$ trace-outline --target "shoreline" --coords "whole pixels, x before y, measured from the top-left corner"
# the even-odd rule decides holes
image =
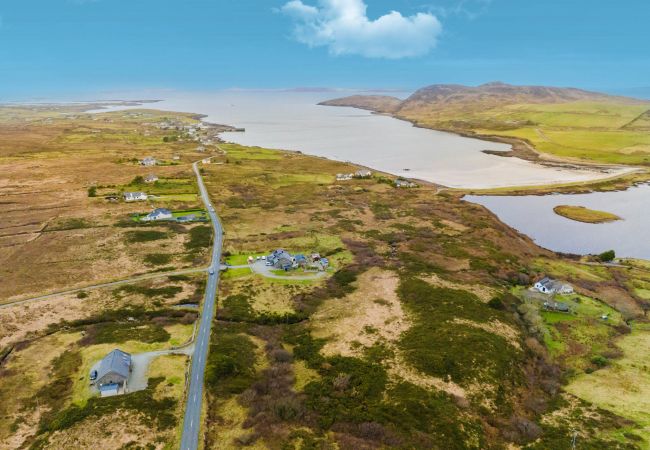
[[[560,180],[556,182],[528,185],[468,188],[460,187],[452,187],[433,182],[426,183],[442,187],[444,190],[473,195],[548,195],[556,193],[569,194],[616,191],[621,191],[650,181],[650,169],[645,167],[608,164],[559,158],[537,151],[532,144],[520,138],[481,134],[469,131],[432,127],[423,125],[418,122],[391,112],[378,111],[366,106],[340,105],[331,105],[321,101],[320,106],[347,107],[368,111],[375,115],[386,116],[409,123],[414,127],[424,129],[448,133],[467,138],[499,143],[510,145],[511,149],[506,151],[492,150],[482,150],[485,154],[507,158],[512,157],[546,167],[560,169],[585,171],[595,173],[616,170],[620,172],[601,177],[582,181],[564,182]],[[422,180],[411,179],[422,182]]]

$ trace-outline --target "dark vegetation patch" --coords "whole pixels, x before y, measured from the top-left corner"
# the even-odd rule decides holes
[[[124,410],[137,412],[146,425],[162,430],[167,430],[177,425],[177,419],[174,412],[178,400],[169,397],[160,399],[154,398],[154,392],[156,388],[165,378],[149,378],[149,385],[147,389],[126,395],[103,398],[96,397],[90,398],[84,406],[73,405],[55,414],[48,420],[43,421],[40,426],[39,433],[45,433],[68,429],[74,425],[90,418],[109,415],[118,411]],[[44,448],[47,443],[47,435],[40,438],[30,447],[34,450]]]
[[[218,316],[220,320],[268,325],[275,324],[286,324],[299,322],[307,318],[304,314],[292,312],[283,314],[266,312],[257,312],[251,307],[248,296],[244,294],[229,295],[223,300],[221,308],[218,311]]]
[[[241,393],[249,387],[255,379],[256,346],[245,334],[246,327],[235,324],[219,323],[212,333],[209,355],[206,366],[205,379],[206,384],[211,394],[219,396],[227,396]]]
[[[352,438],[375,443],[371,446],[386,446],[404,448],[446,448],[450,449],[483,448],[482,430],[479,424],[464,417],[452,399],[445,394],[425,390],[407,382],[390,385],[382,360],[390,353],[380,346],[369,350],[364,358],[336,357],[325,358],[319,352],[325,341],[313,339],[303,327],[288,332],[285,338],[294,348],[294,356],[305,361],[309,367],[318,371],[321,378],[308,384],[303,393],[306,417],[310,417],[319,431],[335,431]]]
[[[51,226],[47,226],[44,231],[61,231],[92,228],[94,226],[89,220],[82,218],[69,218],[67,219],[63,219],[57,222]]]
[[[149,265],[163,265],[168,264],[171,260],[173,255],[170,254],[155,253],[151,254],[145,255],[144,262]]]
[[[79,341],[80,345],[93,345],[105,343],[119,343],[131,340],[147,343],[164,342],[169,341],[170,335],[162,326],[155,324],[123,323],[101,323],[87,326],[83,338]]]
[[[126,238],[129,243],[147,242],[165,239],[168,237],[168,233],[166,232],[154,230],[131,230],[126,233]]]
[[[186,249],[192,252],[197,252],[203,249],[211,246],[212,242],[212,228],[208,226],[198,226],[191,229],[189,233],[190,237],[189,241],[185,243]]]
[[[139,294],[149,298],[161,297],[164,298],[172,298],[184,290],[179,286],[166,286],[157,288],[153,287],[149,287],[141,285],[134,284],[132,285],[125,285],[118,288],[113,292],[124,292],[130,294]]]
[[[31,408],[40,407],[44,407],[45,409],[41,417],[41,425],[51,420],[63,407],[72,393],[73,383],[73,378],[82,362],[81,356],[79,352],[75,350],[67,350],[53,360],[50,374],[48,374],[48,383],[43,386],[34,396],[28,400],[25,406]]]
[[[475,295],[465,291],[434,287],[424,281],[414,278],[406,278],[401,281],[398,292],[403,304],[411,314],[413,326],[403,334],[399,344],[409,362],[419,370],[427,374],[463,384],[468,384],[475,380],[502,385],[514,386],[522,378],[518,363],[523,361],[523,355],[502,337],[478,328],[452,322],[457,318],[483,323],[496,319],[506,323],[513,322],[508,316],[482,303]]]

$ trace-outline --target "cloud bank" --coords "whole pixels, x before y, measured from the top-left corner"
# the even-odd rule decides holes
[[[332,55],[359,55],[370,58],[380,58],[395,59],[425,55],[436,46],[438,37],[442,30],[441,24],[432,13],[420,13],[410,16],[404,16],[396,11],[392,11],[374,20],[370,19],[367,14],[367,6],[363,0],[318,0],[317,6],[306,4],[301,0],[291,0],[281,8],[282,12],[294,20],[294,36],[298,41],[311,47],[326,46]]]

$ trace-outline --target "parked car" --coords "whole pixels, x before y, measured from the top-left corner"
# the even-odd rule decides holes
[[[263,260],[266,260],[266,256],[261,256],[262,261]]]
[[[90,379],[91,381],[95,381],[97,378],[97,374],[98,376],[97,370],[92,370],[90,374]]]
[[[271,261],[267,260],[265,264],[267,266],[272,266],[273,264]]]

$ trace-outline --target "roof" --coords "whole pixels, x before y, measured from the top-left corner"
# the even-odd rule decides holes
[[[158,214],[172,214],[172,213],[169,209],[163,208],[157,208],[153,210],[151,214],[157,215]]]
[[[115,373],[125,378],[128,378],[131,364],[131,355],[116,348],[102,359],[97,370],[97,379],[100,379],[107,374],[111,373]]]

